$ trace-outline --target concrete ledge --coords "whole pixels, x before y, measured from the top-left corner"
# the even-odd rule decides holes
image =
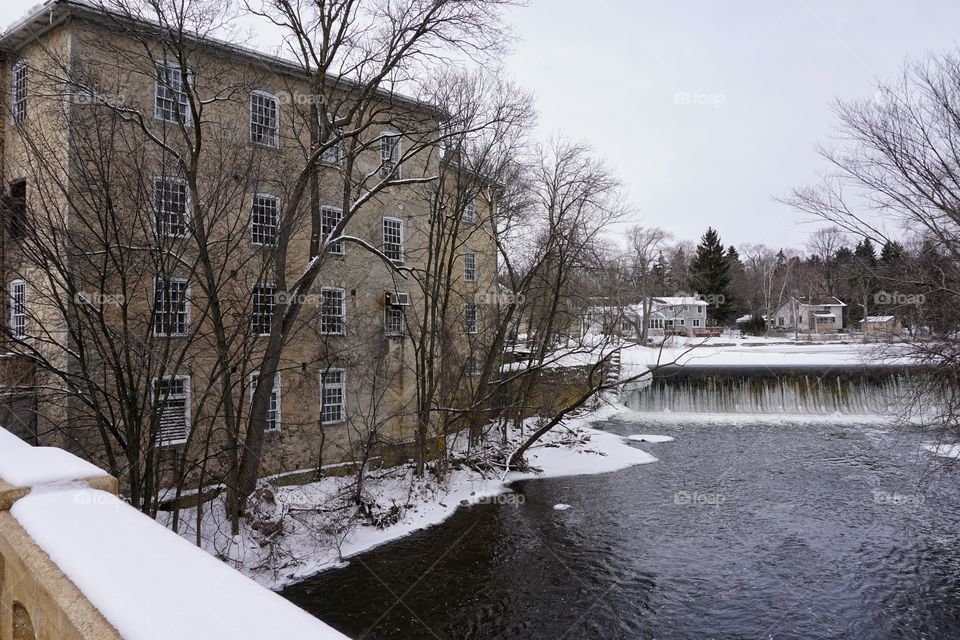
[[[0,622],[0,640],[13,640],[13,627],[10,621],[14,603],[18,603],[26,612],[36,638],[40,640],[120,640],[120,635],[46,554],[8,511],[0,511]]]

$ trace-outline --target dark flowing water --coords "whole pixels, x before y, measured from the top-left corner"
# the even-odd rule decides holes
[[[628,414],[597,426],[619,434],[658,433],[675,436],[676,442],[639,445],[661,461],[605,475],[522,482],[515,486],[524,503],[464,507],[443,524],[353,558],[347,568],[329,571],[284,590],[284,596],[354,638],[864,638],[960,638],[960,516],[957,471],[940,470],[930,483],[919,481],[931,471],[931,458],[918,451],[921,438],[913,432],[825,418],[803,423],[745,417],[743,422],[700,420],[653,425],[641,414]],[[554,510],[557,502],[571,505],[567,511]]]

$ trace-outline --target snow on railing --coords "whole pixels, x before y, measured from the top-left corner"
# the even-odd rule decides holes
[[[116,480],[95,466],[61,449],[30,446],[0,427],[0,497],[5,496],[9,512],[23,530],[123,638],[134,640],[237,638],[242,639],[287,638],[346,639],[344,635],[195,546],[116,497]],[[37,637],[56,637],[59,630],[37,628]],[[46,616],[36,616],[34,624],[57,624]],[[32,576],[37,581],[57,579],[45,573]],[[99,637],[83,631],[70,635],[77,638]],[[0,543],[5,531],[0,527]]]

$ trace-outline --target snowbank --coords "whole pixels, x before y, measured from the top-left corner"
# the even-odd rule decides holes
[[[126,640],[146,640],[231,638],[236,640],[278,638],[346,639],[342,634],[163,527],[107,492],[80,487],[50,491],[36,490],[12,505],[11,513],[38,544]]]
[[[0,427],[0,478],[11,485],[23,487],[54,483],[61,483],[96,477],[104,477],[109,475],[98,467],[58,448],[46,447],[33,447],[4,429]]]

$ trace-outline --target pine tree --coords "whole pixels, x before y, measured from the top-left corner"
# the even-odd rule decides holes
[[[882,248],[879,258],[880,263],[888,267],[901,264],[906,258],[906,251],[902,244],[896,241],[887,241]]]
[[[865,238],[862,242],[858,243],[854,251],[854,255],[862,261],[866,265],[870,267],[875,267],[877,263],[877,256],[873,244],[869,238]]]
[[[710,304],[707,311],[718,324],[724,325],[730,320],[731,312],[730,265],[717,232],[710,226],[697,247],[696,255],[691,263],[689,285],[694,292],[704,297]]]
[[[661,250],[651,268],[653,284],[653,291],[654,295],[665,295],[666,284],[668,279],[668,271],[665,259]]]

